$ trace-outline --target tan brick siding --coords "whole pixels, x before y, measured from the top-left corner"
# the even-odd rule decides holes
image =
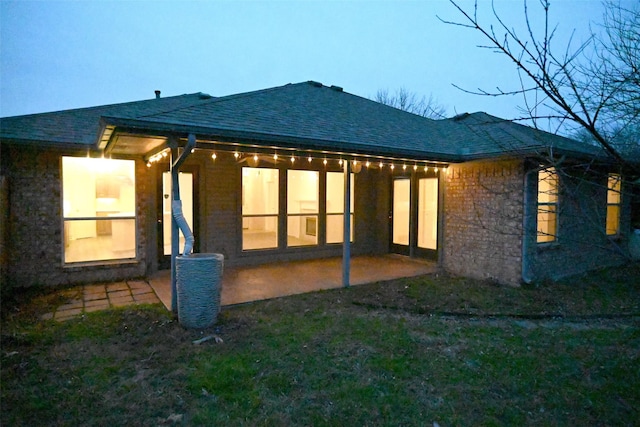
[[[517,285],[521,280],[523,205],[523,178],[524,166],[521,160],[511,161],[479,161],[450,166],[447,172],[442,175],[445,186],[443,231],[444,237],[442,261],[444,267],[447,271],[459,275],[484,279],[492,279],[502,283]]]

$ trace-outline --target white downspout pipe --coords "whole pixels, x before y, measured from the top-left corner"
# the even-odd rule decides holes
[[[182,202],[180,197],[179,178],[179,169],[194,148],[196,143],[196,138],[194,134],[189,134],[187,143],[181,155],[178,157],[178,144],[176,138],[170,138],[169,143],[171,151],[172,204],[171,205],[172,212],[171,231],[171,308],[172,312],[177,313],[176,268],[176,257],[179,253],[179,233],[181,230],[185,238],[185,245],[183,255],[189,255],[192,251],[195,240],[193,234],[188,225],[182,211]]]

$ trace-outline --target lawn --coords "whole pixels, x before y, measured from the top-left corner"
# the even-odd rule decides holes
[[[40,293],[2,307],[1,425],[430,425],[638,425],[640,402],[640,269],[639,265],[607,270],[540,287],[511,288],[474,280],[432,275],[309,294],[225,308],[215,326],[203,331],[186,330],[158,304],[93,313],[62,323],[39,320],[39,315],[60,296]]]

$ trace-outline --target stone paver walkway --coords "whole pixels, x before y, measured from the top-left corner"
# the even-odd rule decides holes
[[[86,313],[110,308],[138,304],[152,304],[161,302],[149,283],[143,280],[133,280],[120,282],[85,285],[63,291],[62,295],[68,299],[66,303],[57,307],[51,312],[45,314],[41,317],[46,320],[51,319],[62,321]]]

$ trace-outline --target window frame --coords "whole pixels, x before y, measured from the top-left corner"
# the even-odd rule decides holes
[[[557,244],[559,239],[559,231],[560,227],[559,220],[560,192],[560,182],[559,175],[556,168],[552,166],[540,166],[537,177],[536,206],[536,243],[539,245],[550,245]],[[540,223],[540,219],[541,215],[553,216],[553,221],[545,220],[547,227],[552,221],[554,225],[553,232],[546,230],[541,230]],[[555,185],[541,193],[540,185],[544,180],[553,179]],[[550,200],[541,201],[541,194],[546,194]]]
[[[137,201],[136,176],[136,165],[135,160],[129,159],[115,159],[95,158],[75,156],[63,156],[60,157],[60,198],[62,207],[60,216],[62,231],[62,265],[66,267],[73,267],[79,265],[98,265],[113,264],[114,262],[123,263],[137,261],[139,256],[138,245],[138,221],[135,207]],[[132,195],[134,208],[131,215],[117,215],[101,216],[97,215],[97,209],[95,215],[85,215],[71,216],[67,215],[65,196],[65,158],[83,160],[88,160],[92,162],[128,162],[132,165],[133,179],[132,183],[133,191]],[[118,257],[93,259],[67,260],[70,230],[66,226],[76,222],[86,222],[93,221],[96,225],[100,222],[106,223],[108,220],[113,227],[113,221],[133,221],[133,257]],[[98,183],[94,184],[94,191],[98,193]]]
[[[342,224],[344,220],[344,205],[341,212],[328,212],[327,205],[328,192],[327,183],[327,177],[329,173],[338,173],[342,175],[345,173],[338,170],[329,170],[321,168],[301,168],[264,166],[259,164],[255,166],[240,166],[240,188],[244,187],[244,175],[241,171],[245,168],[254,169],[261,168],[279,171],[278,187],[279,203],[279,212],[267,216],[277,218],[278,228],[277,244],[273,247],[244,249],[243,222],[245,218],[263,216],[253,214],[247,215],[243,213],[242,202],[239,209],[240,223],[239,227],[240,243],[238,247],[238,252],[245,255],[258,251],[274,251],[311,250],[326,247],[338,246],[343,244],[342,238],[340,242],[327,242],[327,223],[330,216],[340,216]],[[318,174],[317,200],[318,206],[317,212],[312,213],[302,212],[289,212],[289,198],[288,183],[290,171],[306,171]],[[289,243],[288,233],[289,219],[295,217],[303,218],[308,217],[315,217],[316,237],[316,243],[300,245]],[[355,241],[355,173],[351,171],[351,204],[350,208],[351,226],[350,244]],[[287,236],[282,238],[281,233]]]
[[[605,228],[605,234],[609,237],[614,238],[620,236],[621,226],[622,196],[622,176],[618,173],[607,173],[607,194],[606,205]],[[610,214],[610,208],[615,208],[615,231],[612,233],[609,232]],[[618,199],[615,203],[611,201],[611,195]],[[612,187],[611,183],[612,180],[616,180]]]
[[[278,250],[280,245],[281,224],[281,210],[279,201],[282,183],[279,168],[271,167],[259,166],[243,166],[240,168],[241,174],[241,179],[240,183],[241,187],[240,224],[240,252],[247,253],[258,251]],[[244,211],[245,187],[244,179],[245,179],[244,169],[267,169],[274,172],[277,180],[277,187],[274,213],[269,211],[261,213],[250,213],[246,214]],[[275,246],[257,247],[245,248],[245,240],[244,225],[245,219],[263,219],[267,220],[275,218]]]

